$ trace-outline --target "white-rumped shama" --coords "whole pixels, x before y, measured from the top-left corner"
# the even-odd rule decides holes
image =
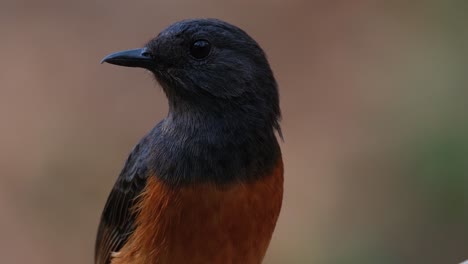
[[[98,231],[95,252],[95,264],[184,264],[188,263],[251,264],[261,263],[269,244],[281,209],[283,192],[283,166],[281,152],[275,133],[281,135],[279,123],[280,111],[277,84],[263,50],[247,33],[235,26],[216,19],[195,19],[180,21],[168,27],[142,48],[118,52],[105,57],[102,62],[123,66],[144,68],[152,73],[165,92],[169,102],[168,115],[151,130],[133,149],[111,192],[104,209]]]

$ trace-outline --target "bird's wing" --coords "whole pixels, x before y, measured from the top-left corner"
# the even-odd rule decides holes
[[[135,215],[133,209],[137,198],[144,188],[148,177],[148,170],[146,166],[145,158],[148,155],[144,149],[145,144],[144,139],[132,151],[109,196],[102,214],[100,224],[98,230],[95,248],[95,264],[109,264],[111,259],[111,254],[120,250],[134,230]]]

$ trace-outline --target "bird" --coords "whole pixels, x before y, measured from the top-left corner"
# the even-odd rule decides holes
[[[109,195],[103,210],[97,233],[95,248],[95,264],[125,264],[234,263],[252,264],[261,263],[266,253],[280,213],[283,199],[284,169],[279,142],[282,138],[280,124],[281,116],[278,86],[264,51],[255,40],[242,29],[222,20],[211,18],[180,20],[163,30],[142,48],[126,50],[113,53],[103,58],[101,62],[121,66],[143,68],[151,74],[162,89],[168,101],[168,114],[138,142],[131,152]]]

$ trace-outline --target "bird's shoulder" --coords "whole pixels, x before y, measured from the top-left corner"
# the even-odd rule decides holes
[[[150,144],[152,135],[150,134],[141,139],[135,146],[129,155],[122,170],[119,175],[109,195],[101,217],[101,221],[99,226],[95,248],[95,260],[97,264],[106,264],[110,263],[111,254],[120,250],[134,230],[135,214],[133,209],[141,192],[144,190],[147,180],[151,175],[148,164]]]

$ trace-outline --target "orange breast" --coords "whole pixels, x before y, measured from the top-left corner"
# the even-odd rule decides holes
[[[247,183],[236,183],[222,187],[209,184],[200,184],[179,188],[171,188],[158,181],[156,177],[150,177],[137,209],[138,213],[136,224],[136,229],[120,252],[114,254],[112,264],[137,264],[220,263],[224,264],[235,263],[252,264],[261,263],[270,241],[281,207],[283,191],[283,167],[281,159],[278,165],[271,174],[255,182]]]

